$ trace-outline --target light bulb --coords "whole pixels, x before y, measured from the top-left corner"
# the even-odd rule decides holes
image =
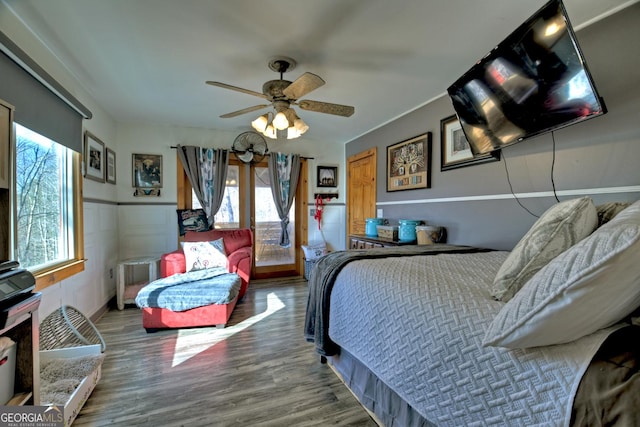
[[[251,123],[252,127],[256,130],[263,133],[267,125],[268,121],[267,115],[265,114],[260,116],[253,121]]]
[[[272,139],[276,139],[277,137],[276,130],[273,125],[268,125],[266,129],[263,132],[263,134],[267,137]]]
[[[302,134],[294,127],[289,127],[287,130],[287,139],[293,139],[297,138]]]
[[[309,128],[309,127],[302,119],[298,118],[294,121],[294,126],[297,131],[298,131],[300,135],[304,134]]]
[[[282,112],[278,112],[275,116],[272,123],[275,128],[279,130],[286,130],[289,125],[286,115]]]

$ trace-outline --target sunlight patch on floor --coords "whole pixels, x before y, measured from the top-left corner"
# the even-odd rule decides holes
[[[272,292],[267,295],[267,309],[263,312],[247,319],[237,324],[229,326],[223,329],[213,328],[205,328],[183,329],[179,330],[176,341],[172,366],[173,367],[177,366],[222,341],[249,327],[271,315],[285,307],[285,305],[276,294]]]

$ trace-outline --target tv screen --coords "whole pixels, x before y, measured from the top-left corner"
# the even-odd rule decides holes
[[[598,93],[572,29],[564,6],[560,0],[552,0],[539,10],[447,89],[464,132],[474,154],[487,153],[530,137],[594,117],[605,114],[607,109]]]

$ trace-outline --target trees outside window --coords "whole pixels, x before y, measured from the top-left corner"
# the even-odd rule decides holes
[[[74,190],[73,151],[16,123],[16,222],[17,258],[22,267],[35,271],[72,260],[76,256],[74,233]]]

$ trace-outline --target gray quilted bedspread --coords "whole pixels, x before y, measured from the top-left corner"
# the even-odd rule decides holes
[[[239,292],[241,280],[237,274],[228,272],[224,267],[217,267],[173,275],[153,281],[141,289],[135,299],[136,305],[141,308],[163,308],[175,311],[183,311],[212,304],[226,304],[236,298]]]
[[[583,373],[601,343],[615,328],[609,328],[567,344],[523,350],[482,347],[481,342],[488,325],[504,303],[492,300],[489,293],[491,283],[499,267],[506,257],[506,251],[481,253],[355,260],[345,265],[337,276],[333,287],[330,305],[329,335],[333,341],[356,357],[430,422],[440,426],[561,426],[569,424],[573,399]]]
[[[306,308],[304,334],[307,341],[314,342],[318,353],[327,356],[336,354],[338,347],[330,338],[328,332],[330,313],[329,309],[331,297],[331,291],[336,279],[342,268],[354,260],[422,255],[434,255],[447,252],[454,253],[487,251],[487,249],[456,245],[440,244],[438,245],[409,245],[359,250],[339,251],[330,253],[322,257],[316,262],[309,279],[309,294]]]

